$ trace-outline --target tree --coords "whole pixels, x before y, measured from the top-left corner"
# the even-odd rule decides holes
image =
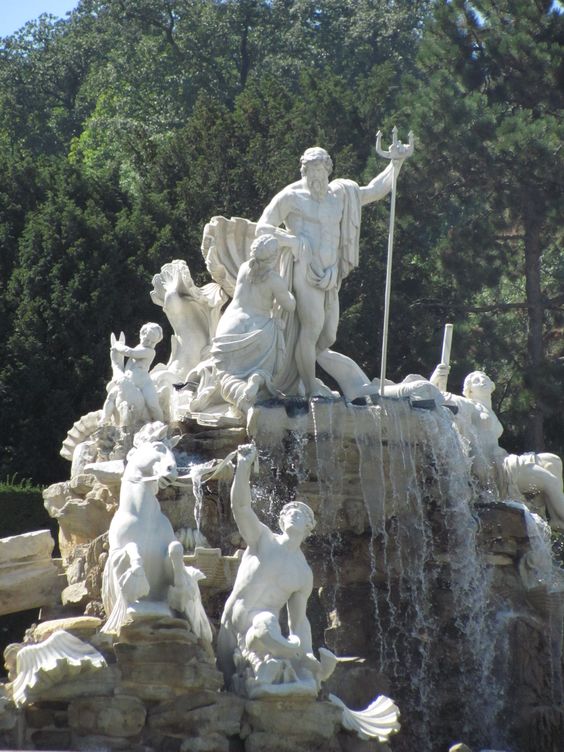
[[[561,377],[561,351],[554,344],[553,332],[561,326],[563,309],[559,284],[562,277],[561,262],[554,251],[561,234],[557,217],[562,204],[564,167],[561,146],[564,129],[562,117],[564,68],[560,50],[564,36],[564,19],[547,0],[504,0],[473,2],[454,0],[449,3],[437,3],[425,33],[411,95],[415,128],[419,138],[416,178],[420,185],[406,188],[432,199],[432,217],[423,209],[423,217],[434,228],[429,253],[437,258],[454,283],[449,294],[441,285],[442,308],[459,318],[468,338],[489,329],[502,356],[499,369],[510,390],[525,387],[530,397],[528,449],[544,449],[544,418],[555,410],[546,397],[556,393],[550,378]],[[526,321],[526,342],[519,336],[519,320]],[[479,314],[479,323],[469,326],[468,315]],[[498,344],[514,328],[511,343]],[[515,358],[515,349],[522,347],[521,357]],[[524,383],[514,372],[524,372]]]
[[[360,179],[364,170],[382,169],[370,157],[373,132],[396,101],[402,75],[412,68],[428,0],[401,7],[391,0],[328,0],[324,3],[294,0],[82,0],[67,20],[56,22],[46,15],[0,45],[0,172],[1,311],[0,342],[6,357],[0,371],[2,425],[9,427],[2,439],[2,468],[47,483],[63,474],[56,459],[62,437],[79,415],[102,404],[107,377],[107,338],[111,330],[129,327],[128,334],[156,313],[148,297],[150,277],[171,258],[187,258],[194,275],[203,283],[204,265],[199,249],[203,226],[214,213],[236,214],[255,219],[276,190],[298,176],[298,157],[306,146],[320,142],[332,152],[337,175]],[[361,271],[347,284],[345,303],[355,306],[356,291],[373,301]],[[367,237],[385,241],[385,210],[382,206]],[[365,358],[372,332],[355,336],[359,359]],[[47,426],[39,433],[33,429],[40,414]],[[367,268],[381,264],[365,254]]]

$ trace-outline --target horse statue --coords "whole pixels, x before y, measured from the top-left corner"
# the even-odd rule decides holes
[[[176,539],[171,523],[162,512],[156,496],[158,490],[172,484],[177,479],[177,466],[172,450],[179,438],[166,439],[167,426],[157,422],[148,424],[135,435],[132,448],[128,454],[121,482],[119,506],[109,527],[109,557],[103,572],[102,598],[108,619],[102,630],[107,633],[118,633],[122,625],[130,619],[140,619],[171,614],[171,609],[184,615],[196,636],[211,643],[212,631],[201,602],[198,580],[205,577],[198,569],[184,566],[182,544]]]

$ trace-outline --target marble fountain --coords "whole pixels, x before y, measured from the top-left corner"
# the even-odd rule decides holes
[[[8,676],[0,697],[0,739],[4,748],[23,749],[231,752],[354,752],[358,750],[554,752],[563,738],[562,643],[564,577],[551,557],[550,532],[564,525],[561,459],[552,454],[509,455],[498,443],[503,429],[492,407],[493,381],[480,370],[468,375],[459,395],[448,391],[453,326],[447,325],[439,364],[429,376],[409,375],[398,385],[386,379],[388,284],[381,374],[370,379],[352,359],[333,350],[339,318],[339,288],[358,261],[362,207],[392,193],[388,268],[391,273],[396,184],[402,163],[413,153],[413,139],[402,145],[395,132],[389,151],[377,150],[390,164],[366,186],[330,178],[332,159],[320,146],[307,149],[300,159],[301,177],[274,196],[257,223],[241,218],[213,217],[203,230],[202,253],[212,281],[198,288],[185,261],[172,259],[153,277],[151,296],[172,327],[169,362],[155,364],[155,346],[164,336],[160,323],[145,323],[134,346],[122,334],[110,336],[111,379],[101,408],[76,420],[60,451],[70,463],[70,478],[44,490],[45,508],[59,523],[60,560],[51,559],[53,544],[46,530],[0,541],[7,593],[28,592],[24,607],[41,606],[40,621],[4,652]],[[2,614],[23,607],[15,595],[0,600]],[[331,387],[319,378],[319,368],[330,377]]]

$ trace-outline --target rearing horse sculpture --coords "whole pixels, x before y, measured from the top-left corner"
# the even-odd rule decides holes
[[[109,557],[103,573],[102,598],[108,619],[102,631],[109,633],[118,633],[128,615],[167,612],[167,606],[186,616],[196,636],[211,642],[213,633],[202,605],[197,581],[205,576],[197,569],[184,566],[182,544],[176,540],[171,523],[161,510],[156,494],[159,489],[171,484],[177,477],[177,466],[172,450],[179,438],[166,439],[167,426],[153,422],[136,434],[133,447],[129,452],[121,483],[119,506],[109,527]]]

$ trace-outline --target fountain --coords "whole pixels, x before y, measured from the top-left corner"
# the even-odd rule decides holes
[[[334,351],[340,284],[357,262],[361,207],[394,191],[400,167],[414,149],[394,136],[387,168],[364,188],[351,181],[328,181],[332,161],[322,148],[307,149],[301,160],[302,178],[276,194],[256,224],[240,218],[214,217],[204,229],[202,251],[213,282],[198,289],[184,261],[171,261],[153,279],[152,299],[168,316],[174,331],[169,361],[150,368],[160,327],[152,323],[141,330],[141,344],[130,349],[122,336],[111,338],[112,377],[105,406],[75,422],[61,452],[72,464],[70,479],[45,490],[45,505],[60,524],[59,541],[66,581],[59,600],[41,590],[41,621],[4,654],[9,673],[0,704],[0,734],[9,748],[114,749],[286,752],[381,750],[437,752],[451,748],[513,752],[554,752],[563,732],[562,644],[564,577],[551,558],[548,523],[557,528],[564,517],[561,462],[554,454],[507,455],[498,443],[502,428],[491,406],[492,381],[479,371],[469,375],[462,396],[447,393],[452,328],[448,328],[440,364],[429,379],[411,374],[399,384],[366,375],[352,359]],[[340,387],[335,392],[317,377],[316,361]],[[6,550],[15,562],[26,558],[11,538]]]

